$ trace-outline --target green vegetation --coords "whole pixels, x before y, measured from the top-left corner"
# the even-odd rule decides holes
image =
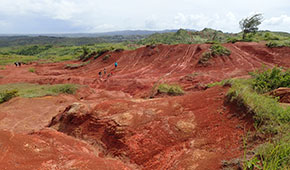
[[[125,36],[119,35],[118,36],[114,36],[92,37],[77,37],[73,38],[69,37],[64,37],[42,36],[1,36],[0,39],[0,47],[6,47],[21,46],[42,45],[66,46],[88,46],[93,44],[112,43],[117,43],[129,41],[131,42],[139,40],[147,36],[145,35],[133,35]]]
[[[266,44],[267,47],[271,48],[275,48],[279,47],[277,48],[282,47],[290,47],[290,39],[287,41],[283,40],[285,41],[278,41],[280,40],[276,41],[271,41],[267,43]]]
[[[84,66],[90,63],[90,61],[88,61],[83,63],[77,64],[67,64],[65,67],[65,69],[76,69]]]
[[[0,90],[0,104],[5,102],[8,101],[14,97],[16,97],[18,92],[17,90],[6,90],[1,92]]]
[[[35,68],[29,68],[29,70],[27,71],[34,73],[35,72]]]
[[[57,95],[61,93],[70,94],[74,94],[76,91],[80,86],[78,85],[70,84],[66,84],[46,85],[30,84],[26,83],[20,83],[15,84],[10,84],[0,85],[0,94],[4,94],[8,92],[8,96],[16,97],[16,94],[20,96],[21,97],[31,98],[34,97],[39,97],[49,95]]]
[[[231,80],[230,79],[227,79],[217,82],[207,84],[206,86],[209,88],[216,86],[223,86],[227,84],[230,84]]]
[[[96,59],[97,58],[106,52],[110,51],[121,50],[129,50],[134,49],[138,46],[131,46],[130,44],[122,43],[113,44],[109,43],[104,43],[100,44],[96,44],[88,46],[60,46],[42,45],[22,46],[8,47],[4,47],[0,48],[0,65],[4,65],[11,64],[15,62],[19,62],[28,63],[37,61],[41,63],[54,62],[58,62],[70,60],[79,60],[86,61],[93,57]]]
[[[279,103],[277,98],[259,94],[261,92],[265,92],[283,85],[289,86],[290,81],[286,81],[289,83],[284,85],[285,81],[284,77],[288,74],[277,68],[273,68],[272,70],[258,71],[252,74],[253,78],[248,80],[240,79],[230,80],[231,87],[227,95],[230,101],[235,102],[248,110],[248,112],[253,114],[255,121],[255,125],[259,133],[263,134],[266,136],[273,136],[269,141],[261,145],[254,150],[255,154],[251,159],[246,161],[245,169],[250,168],[259,168],[260,165],[262,169],[270,170],[275,169],[279,170],[290,169],[290,107],[283,108]],[[269,81],[272,77],[274,81]]]
[[[157,91],[160,93],[166,93],[170,95],[176,96],[179,95],[183,95],[184,93],[184,92],[180,86],[178,85],[172,85],[166,84],[162,83],[164,84],[160,84],[158,87]]]
[[[27,56],[35,55],[47,50],[50,48],[52,48],[52,45],[48,45],[44,46],[32,45],[34,46],[30,46],[22,48],[17,51],[15,51],[15,54]]]
[[[263,18],[262,15],[263,14],[256,14],[254,15],[249,17],[241,20],[239,23],[243,33],[243,40],[245,39],[246,35],[246,34],[251,33],[256,33],[258,31],[258,27],[261,23]]]
[[[212,30],[214,29],[205,28],[204,30],[200,31],[193,32],[182,29],[178,30],[176,33],[172,32],[168,33],[161,33],[163,34],[158,33],[151,35],[148,37],[137,42],[137,44],[143,45],[162,44],[192,44],[205,43],[210,41],[217,42],[222,42],[220,43],[226,42],[228,38],[229,38],[235,35],[234,34],[224,33],[222,31]]]
[[[252,73],[250,73],[254,79],[253,82],[253,88],[257,91],[261,93],[269,92],[270,91],[276,89],[280,87],[290,87],[290,70],[286,71],[282,71],[282,69],[275,67],[272,69],[266,69],[264,68],[260,70],[258,70]]]
[[[102,59],[102,61],[106,61],[112,56],[108,54],[109,55],[105,55]]]
[[[224,47],[220,44],[214,44],[210,47],[210,51],[205,52],[199,60],[199,64],[203,64],[204,65],[208,63],[208,60],[214,57],[221,56],[229,56],[231,53],[231,51]]]

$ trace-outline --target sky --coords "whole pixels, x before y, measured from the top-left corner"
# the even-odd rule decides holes
[[[258,27],[262,30],[266,30],[290,32],[290,0],[242,0],[238,1],[230,0],[0,0],[0,34],[32,34],[55,33],[88,33],[105,32],[123,30],[153,30],[176,29],[182,28],[189,29],[201,30],[206,27],[224,31],[225,32],[240,32],[239,21],[242,19],[257,13],[262,13],[264,18],[262,24]]]

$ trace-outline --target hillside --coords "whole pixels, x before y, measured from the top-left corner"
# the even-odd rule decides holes
[[[42,97],[30,98],[16,97],[7,102],[0,104],[0,129],[2,145],[0,164],[0,168],[41,169],[149,169],[221,169],[228,165],[241,167],[243,154],[265,140],[265,134],[258,134],[255,127],[258,116],[233,101],[228,100],[228,91],[235,87],[235,83],[229,82],[222,86],[211,87],[207,84],[213,84],[226,79],[250,78],[248,73],[262,67],[272,68],[276,65],[286,69],[290,68],[290,47],[269,48],[262,44],[254,42],[237,42],[219,45],[230,50],[230,54],[221,56],[213,54],[212,44],[149,45],[133,50],[106,51],[97,57],[92,56],[87,64],[80,61],[71,61],[56,63],[43,64],[35,62],[17,67],[10,65],[4,66],[0,71],[0,84],[18,83],[51,84],[70,83],[83,85],[76,94],[64,94],[57,96],[48,95]],[[287,132],[289,120],[283,109],[278,114],[271,117],[279,116],[279,125],[271,124],[273,128],[277,126]],[[204,63],[199,63],[206,52],[210,52],[211,57]],[[284,145],[286,155],[289,147],[286,137]],[[275,146],[268,152],[273,153],[280,145]],[[281,133],[277,131],[263,131],[270,134]],[[165,84],[171,88],[164,93]],[[245,137],[249,138],[246,149],[245,145]],[[288,166],[286,156],[283,166]],[[72,68],[67,66],[73,64],[79,66]],[[180,93],[175,93],[179,88],[184,90]],[[182,35],[186,32],[181,30],[178,34]],[[230,163],[233,158],[238,163]],[[103,72],[105,67],[107,71],[105,76]],[[118,61],[118,67],[113,66]],[[102,72],[102,77],[97,73]]]
[[[194,31],[194,32],[182,29],[179,30],[175,33],[168,33],[158,34],[158,33],[151,35],[150,36],[139,41],[138,40],[138,44],[187,44],[210,43],[217,42],[221,43],[241,41],[251,42],[270,41],[274,40],[275,41],[287,41],[287,44],[290,44],[290,34],[285,32],[258,31],[256,34],[248,34],[248,35],[245,40],[242,40],[242,33],[224,33],[221,31],[216,30],[208,28],[206,28],[200,31]]]

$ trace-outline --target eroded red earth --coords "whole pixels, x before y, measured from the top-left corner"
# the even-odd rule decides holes
[[[65,65],[72,62],[45,64],[34,63],[20,67],[6,66],[6,70],[0,70],[0,84],[23,82],[44,84],[73,83],[86,85],[74,95],[49,96],[37,98],[15,98],[5,103],[0,105],[0,169],[125,169],[221,169],[221,161],[239,157],[243,154],[243,137],[248,130],[252,130],[252,119],[246,112],[227,102],[225,98],[228,88],[218,86],[211,88],[205,89],[205,84],[235,77],[248,77],[248,73],[264,65],[272,67],[276,65],[290,68],[290,48],[266,48],[264,44],[252,43],[223,44],[233,53],[229,56],[213,58],[207,66],[198,65],[199,58],[210,46],[209,44],[193,45],[162,45],[145,47],[132,51],[110,52],[111,57],[104,62],[102,56],[83,67],[74,70],[64,69]],[[171,96],[157,95],[154,99],[155,91],[151,88],[162,82],[179,84],[185,89],[186,94],[182,96]],[[106,68],[112,76],[99,78],[98,72]],[[35,68],[35,73],[28,72],[31,67]],[[118,61],[118,68],[114,68],[114,61]]]

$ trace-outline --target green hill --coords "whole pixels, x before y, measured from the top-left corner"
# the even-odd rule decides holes
[[[209,28],[206,28],[201,31],[194,31],[196,32],[188,31],[183,29],[179,29],[176,33],[164,33],[162,34],[158,33],[151,35],[148,37],[144,39],[139,41],[138,44],[190,44],[205,43],[210,41],[225,42],[226,42],[228,38],[235,36],[235,34],[225,33],[221,31],[214,30]]]
[[[212,43],[216,42],[221,43],[242,41],[250,42],[252,41],[256,42],[265,41],[269,43],[275,44],[278,46],[290,46],[290,34],[285,32],[259,31],[255,33],[249,33],[244,40],[242,40],[242,33],[224,33],[224,32],[208,28],[206,28],[201,31],[188,31],[180,28],[177,32],[163,33],[159,33],[153,34],[137,42],[139,44],[145,45],[152,44],[189,44],[208,43]]]

